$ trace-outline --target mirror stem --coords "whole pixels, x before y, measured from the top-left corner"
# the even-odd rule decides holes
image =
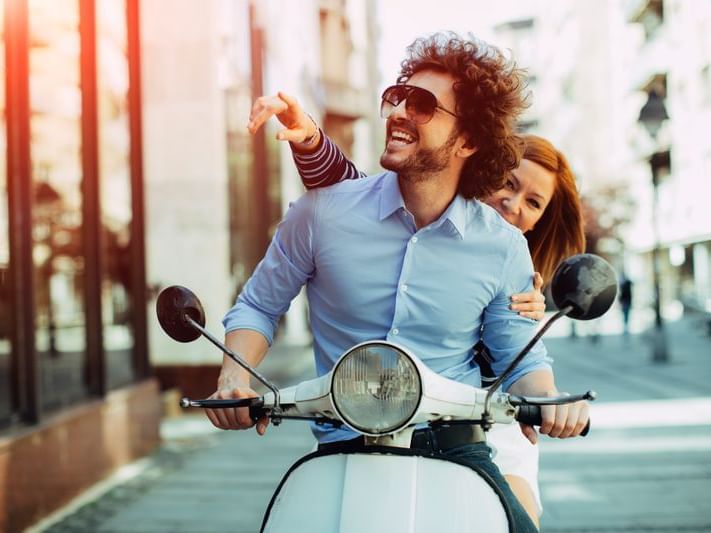
[[[189,324],[200,331],[202,335],[219,348],[236,363],[244,369],[265,386],[274,394],[275,402],[275,407],[279,407],[280,403],[279,391],[277,387],[259,373],[248,364],[237,354],[229,349],[221,342],[217,339],[198,323],[187,314],[183,315]]]
[[[485,401],[484,410],[482,417],[486,425],[490,425],[490,422],[486,422],[490,419],[490,407],[491,399],[495,391],[500,387],[503,382],[513,371],[532,348],[555,321],[571,312],[574,308],[571,304],[561,309],[546,322],[512,362],[506,369],[492,384],[489,388]]]

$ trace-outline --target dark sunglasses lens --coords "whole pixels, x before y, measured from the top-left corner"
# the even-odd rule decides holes
[[[406,108],[408,113],[416,123],[426,123],[431,119],[435,111],[437,103],[434,95],[428,91],[418,88],[413,88],[407,99]]]
[[[395,85],[387,88],[384,92],[382,98],[383,100],[387,101],[394,106],[399,105],[403,100],[407,98],[408,91],[406,87],[402,85]]]
[[[428,122],[432,117],[435,111],[437,103],[436,98],[433,94],[426,90],[416,87],[399,85],[389,87],[385,90],[382,96],[381,107],[381,118],[389,118],[394,108],[398,106],[402,101],[406,100],[406,110],[410,119],[416,123],[420,124]]]

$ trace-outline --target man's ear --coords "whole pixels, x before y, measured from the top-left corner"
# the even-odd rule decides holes
[[[456,151],[456,155],[465,159],[469,157],[478,151],[479,147],[472,141],[465,141],[463,145]]]

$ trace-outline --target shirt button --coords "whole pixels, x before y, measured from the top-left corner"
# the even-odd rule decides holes
[[[407,284],[403,284],[401,285],[401,289],[403,292],[407,292],[408,290],[408,286]]]
[[[418,241],[418,237],[417,236],[413,236],[411,239],[411,241],[413,244],[417,242]]]
[[[393,328],[392,330],[392,334],[394,335],[398,335],[399,333],[399,329],[397,328]]]

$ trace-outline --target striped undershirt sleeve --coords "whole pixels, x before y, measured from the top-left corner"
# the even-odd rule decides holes
[[[358,171],[355,166],[325,134],[322,129],[320,131],[321,139],[314,153],[298,153],[292,148],[292,155],[298,171],[304,185],[308,189],[324,187],[349,179],[357,179],[366,175]]]

